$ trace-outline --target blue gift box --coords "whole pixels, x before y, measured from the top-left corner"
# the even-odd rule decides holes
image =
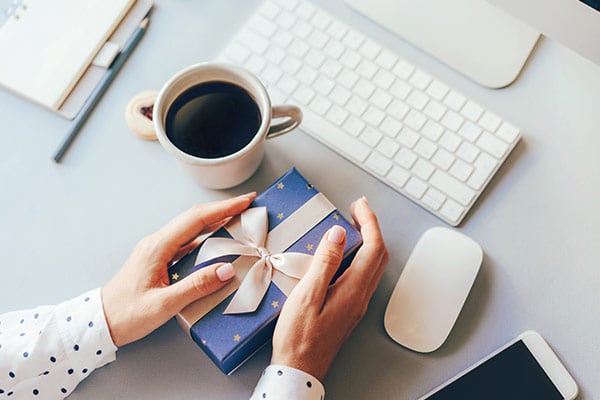
[[[280,288],[275,280],[269,284],[267,291],[255,311],[238,314],[223,314],[234,296],[239,284],[232,283],[220,291],[188,306],[177,317],[178,321],[190,334],[192,338],[224,373],[230,374],[271,339],[277,318],[287,297],[285,293],[289,293],[290,288],[282,283]],[[294,231],[290,244],[281,249],[286,255],[290,252],[312,255],[326,231],[334,225],[343,226],[346,230],[347,241],[343,261],[332,282],[349,266],[362,241],[360,234],[357,229],[344,218],[296,169],[294,167],[256,198],[249,208],[266,207],[269,236]],[[220,261],[233,262],[237,272],[239,260],[241,266],[243,258],[237,255],[226,255],[197,263],[198,254],[203,246],[207,245],[206,241],[171,267],[169,273],[172,284],[199,269]],[[232,238],[239,219],[233,221],[213,234],[211,238]]]

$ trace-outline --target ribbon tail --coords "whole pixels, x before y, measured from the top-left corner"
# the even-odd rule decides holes
[[[252,256],[259,256],[259,255],[256,249],[241,242],[236,240],[223,238],[208,238],[200,249],[196,257],[195,265],[201,264],[203,262],[219,257],[229,255]]]
[[[272,256],[271,258],[275,271],[280,272],[299,281],[304,276],[310,267],[313,256],[306,254],[294,252],[290,252],[288,253],[284,253]]]
[[[267,291],[271,281],[272,268],[263,257],[251,267],[231,301],[223,313],[226,314],[237,314],[253,312],[257,309],[264,296]]]

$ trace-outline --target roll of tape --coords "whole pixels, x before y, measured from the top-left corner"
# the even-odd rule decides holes
[[[134,96],[128,104],[126,110],[125,116],[126,122],[130,130],[136,135],[146,140],[157,140],[152,119],[152,113],[154,104],[158,94],[158,92],[153,90],[147,90]]]

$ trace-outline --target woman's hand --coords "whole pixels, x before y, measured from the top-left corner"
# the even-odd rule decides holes
[[[351,204],[351,213],[363,236],[363,244],[357,253],[351,265],[333,285],[328,285],[341,263],[346,242],[345,231],[341,226],[335,226],[326,233],[317,249],[310,269],[294,289],[285,303],[275,329],[273,344],[272,364],[286,365],[306,372],[322,380],[339,350],[365,314],[370,300],[381,278],[389,257],[376,217],[370,208],[366,199],[362,198]]]
[[[234,198],[197,206],[178,216],[157,232],[140,241],[122,268],[102,290],[102,299],[107,322],[114,344],[119,347],[137,340],[147,335],[163,324],[190,303],[214,292],[226,285],[235,275],[232,265],[220,263],[199,270],[175,284],[170,285],[168,275],[168,265],[182,257],[198,245],[197,239],[199,235],[213,231],[226,223],[231,217],[244,211],[256,197],[256,192]]]

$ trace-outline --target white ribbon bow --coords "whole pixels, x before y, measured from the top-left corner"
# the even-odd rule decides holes
[[[223,238],[208,238],[200,249],[196,259],[197,263],[208,261],[215,258],[230,255],[248,256],[259,258],[252,266],[243,280],[239,288],[224,312],[224,314],[234,314],[254,312],[258,307],[270,285],[273,275],[277,271],[297,280],[302,278],[310,266],[312,256],[303,253],[287,252],[273,255],[265,246],[268,233],[268,219],[266,207],[256,207],[248,209],[241,214],[242,237],[233,239]]]

